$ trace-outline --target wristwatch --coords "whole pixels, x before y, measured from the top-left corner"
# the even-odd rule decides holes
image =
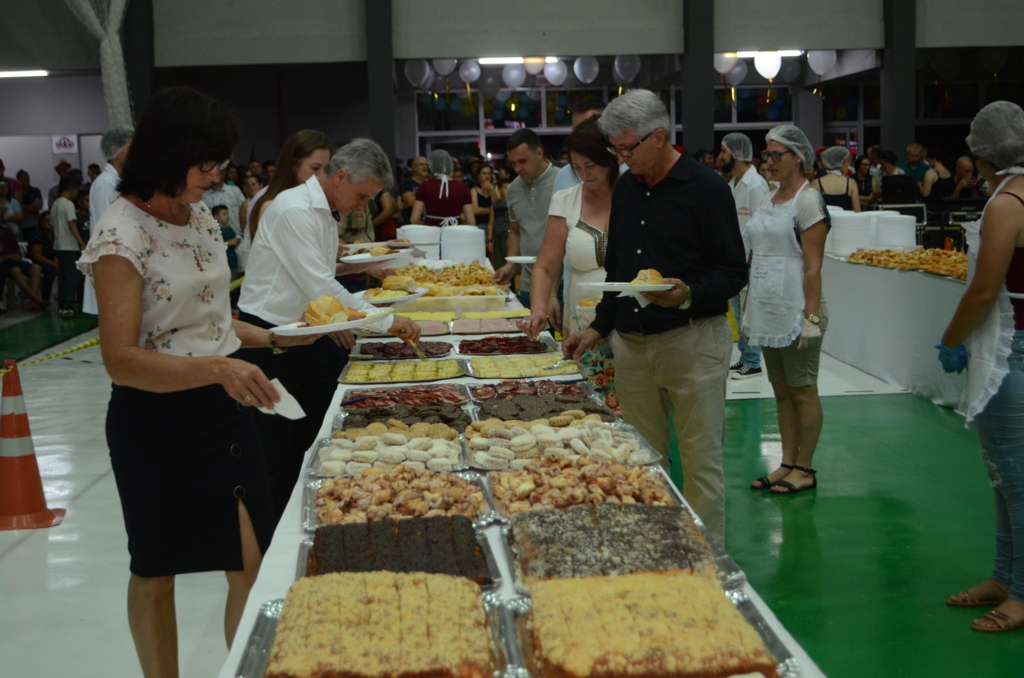
[[[820,318],[817,314],[812,314],[805,318],[813,324],[817,326],[820,322]]]
[[[273,354],[276,355],[282,354],[287,351],[287,347],[280,347],[277,342],[277,337],[273,332],[269,332],[269,344]]]
[[[687,295],[687,299],[676,307],[680,310],[686,310],[690,308],[692,304],[692,293],[688,288]]]

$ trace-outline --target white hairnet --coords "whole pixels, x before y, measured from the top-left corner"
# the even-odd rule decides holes
[[[722,140],[722,144],[735,160],[743,162],[751,162],[753,154],[753,149],[751,140],[743,133],[735,132],[726,135]]]
[[[781,125],[771,129],[766,135],[766,141],[775,141],[785,146],[800,158],[805,169],[813,167],[815,162],[815,151],[804,133],[798,127],[791,125]]]
[[[1006,101],[997,101],[984,106],[972,121],[970,135],[967,139],[968,146],[973,153],[1001,169],[1024,163],[1024,111],[1016,104]]]
[[[845,147],[839,146],[832,146],[821,152],[820,159],[823,166],[826,170],[836,170],[840,168],[845,160],[851,155]]]
[[[427,156],[427,160],[433,174],[442,174],[446,175],[451,174],[454,170],[454,165],[451,157],[448,152],[442,149],[436,149]]]

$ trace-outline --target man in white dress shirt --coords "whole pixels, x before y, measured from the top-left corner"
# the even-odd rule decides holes
[[[741,234],[745,231],[746,225],[770,191],[768,184],[752,165],[753,149],[751,141],[744,133],[728,133],[722,140],[719,158],[723,174],[730,177],[729,184],[732,190]],[[738,361],[730,366],[731,378],[742,379],[760,376],[762,372],[760,361],[760,347],[748,345],[740,335],[738,342],[740,357]],[[743,302],[745,298],[745,291],[741,291],[730,301],[737,325],[741,323]],[[751,253],[745,252],[748,261]]]
[[[121,171],[125,163],[135,128],[125,125],[116,125],[105,132],[100,140],[101,150],[107,162],[103,170],[93,182],[89,190],[90,208],[90,224],[97,224],[104,212],[118,197],[117,187],[120,181]],[[83,313],[97,315],[98,309],[94,285],[92,276],[86,276],[83,300]]]
[[[389,160],[379,145],[368,139],[356,139],[337,151],[331,159],[324,174],[314,174],[306,183],[280,193],[263,215],[250,252],[238,306],[241,320],[266,328],[293,322],[303,316],[308,302],[324,294],[336,297],[343,305],[374,313],[380,310],[356,298],[335,280],[339,240],[335,213],[345,214],[366,209],[369,200],[393,181]],[[307,417],[293,422],[277,415],[257,414],[257,426],[262,438],[275,512],[280,517],[300,472],[305,453],[313,443],[338,385],[337,380],[355,342],[351,332],[336,332],[308,346],[279,349],[243,349],[238,356],[261,367],[269,379],[277,378],[302,406]],[[419,327],[405,317],[388,316],[377,326],[410,343],[419,341]]]

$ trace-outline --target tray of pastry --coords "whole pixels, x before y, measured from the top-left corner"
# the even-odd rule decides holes
[[[499,590],[503,581],[499,567],[489,541],[481,531],[476,530],[467,518],[460,516],[438,516],[429,518],[412,518],[399,521],[379,521],[318,527],[313,538],[305,540],[300,544],[296,578],[342,572],[390,571],[395,572],[421,572],[466,577],[479,585],[483,591]]]
[[[441,436],[434,438],[426,436],[410,437],[397,431],[390,431],[382,436],[367,434],[352,438],[337,437],[318,441],[315,453],[311,455],[306,471],[312,477],[357,476],[368,468],[391,469],[400,464],[411,470],[451,471],[469,469],[465,448],[460,435],[451,440]]]
[[[409,469],[401,464],[392,469],[374,468],[364,470],[360,475],[323,478],[307,478],[303,490],[302,528],[308,532],[315,532],[316,528],[325,525],[413,517],[432,515],[462,515],[470,519],[478,528],[500,521],[489,487],[480,474],[472,471],[438,472],[427,470]]]
[[[517,673],[534,678],[550,678],[567,675],[577,667],[602,667],[601,678],[629,678],[635,666],[643,666],[645,678],[751,675],[797,678],[801,675],[800,665],[743,590],[724,590],[716,578],[681,570],[580,577],[555,578],[534,582],[528,597],[508,601],[505,605],[512,615],[515,640],[508,647]]]
[[[544,354],[513,356],[466,356],[458,359],[466,375],[480,379],[512,379],[530,377],[548,377],[562,375],[580,375],[579,365],[574,361],[566,361],[549,370],[544,369],[560,362],[563,356],[559,353],[555,354]]]
[[[340,383],[375,384],[437,381],[466,375],[462,362],[454,359],[421,360],[381,361],[348,361],[339,378]]]
[[[604,422],[597,419],[585,419],[582,411],[577,410],[558,416],[533,422],[505,422],[494,419],[474,422],[463,437],[466,459],[470,466],[484,470],[520,470],[547,457],[575,461],[584,458],[606,464],[620,464],[627,467],[642,466],[659,463],[663,458],[632,426],[619,422]]]
[[[361,387],[349,388],[344,391],[341,400],[345,410],[352,411],[362,409],[400,405],[414,406],[447,403],[460,405],[466,403],[470,394],[467,386],[463,384],[428,384],[423,385],[369,388]]]
[[[358,343],[348,358],[364,361],[383,361],[419,359],[420,357],[413,346],[403,341],[397,339],[393,341],[368,341]],[[448,356],[452,353],[453,346],[450,342],[436,341],[419,341],[418,346],[427,359],[436,359]]]
[[[446,678],[503,676],[510,670],[507,639],[514,634],[510,613],[494,593],[483,593],[477,585],[462,577],[452,575],[381,572],[337,573],[299,579],[289,590],[286,598],[267,602],[260,611],[235,674],[237,678],[295,678],[331,675],[356,675],[365,678],[391,678],[396,675],[428,675]]]
[[[510,356],[554,354],[562,355],[561,345],[548,333],[544,332],[539,335],[539,339],[531,339],[525,335],[519,336],[488,336],[478,339],[460,339],[455,344],[455,353],[461,356]]]
[[[467,400],[461,404],[443,403],[434,403],[422,405],[398,405],[357,409],[342,409],[335,417],[332,423],[333,436],[338,430],[345,431],[355,428],[373,428],[369,435],[383,435],[385,431],[379,426],[371,426],[375,423],[382,424],[389,430],[395,429],[408,435],[407,429],[412,432],[411,437],[445,437],[450,440],[455,440],[470,424],[475,412],[475,405]],[[429,432],[424,428],[436,424],[442,424],[454,430],[454,434],[439,427]],[[337,437],[352,437],[346,433]]]
[[[556,393],[547,393],[543,395],[517,395],[510,398],[496,398],[477,404],[477,418],[482,420],[495,419],[506,421],[531,422],[529,427],[537,423],[548,424],[546,420],[563,416],[573,416],[573,418],[598,418],[606,422],[616,421],[620,418],[595,395],[564,395]],[[579,417],[575,416],[579,412],[584,412]]]

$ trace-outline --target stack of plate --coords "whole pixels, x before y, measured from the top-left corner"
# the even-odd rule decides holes
[[[486,260],[486,238],[484,230],[476,226],[465,226],[457,225],[440,228],[440,242],[442,256],[447,259],[462,260]]]
[[[875,245],[877,249],[909,248],[916,246],[916,220],[914,216],[888,213],[881,213],[877,218],[877,234]]]
[[[860,249],[871,249],[873,245],[871,234],[872,230],[872,219],[868,215],[843,211],[845,212],[832,214],[832,226],[831,253],[837,256],[847,257]]]
[[[441,228],[435,226],[417,225],[405,225],[398,228],[396,238],[399,239],[405,239],[415,243],[439,243],[436,245],[417,245],[415,249],[422,251],[427,259],[440,259],[440,250]]]
[[[833,253],[832,246],[832,242],[834,227],[834,222],[832,222],[833,227],[829,229],[826,238],[824,253],[828,254]],[[843,208],[831,205],[827,205],[826,208],[829,213],[831,218],[834,218],[836,214],[847,212]]]

